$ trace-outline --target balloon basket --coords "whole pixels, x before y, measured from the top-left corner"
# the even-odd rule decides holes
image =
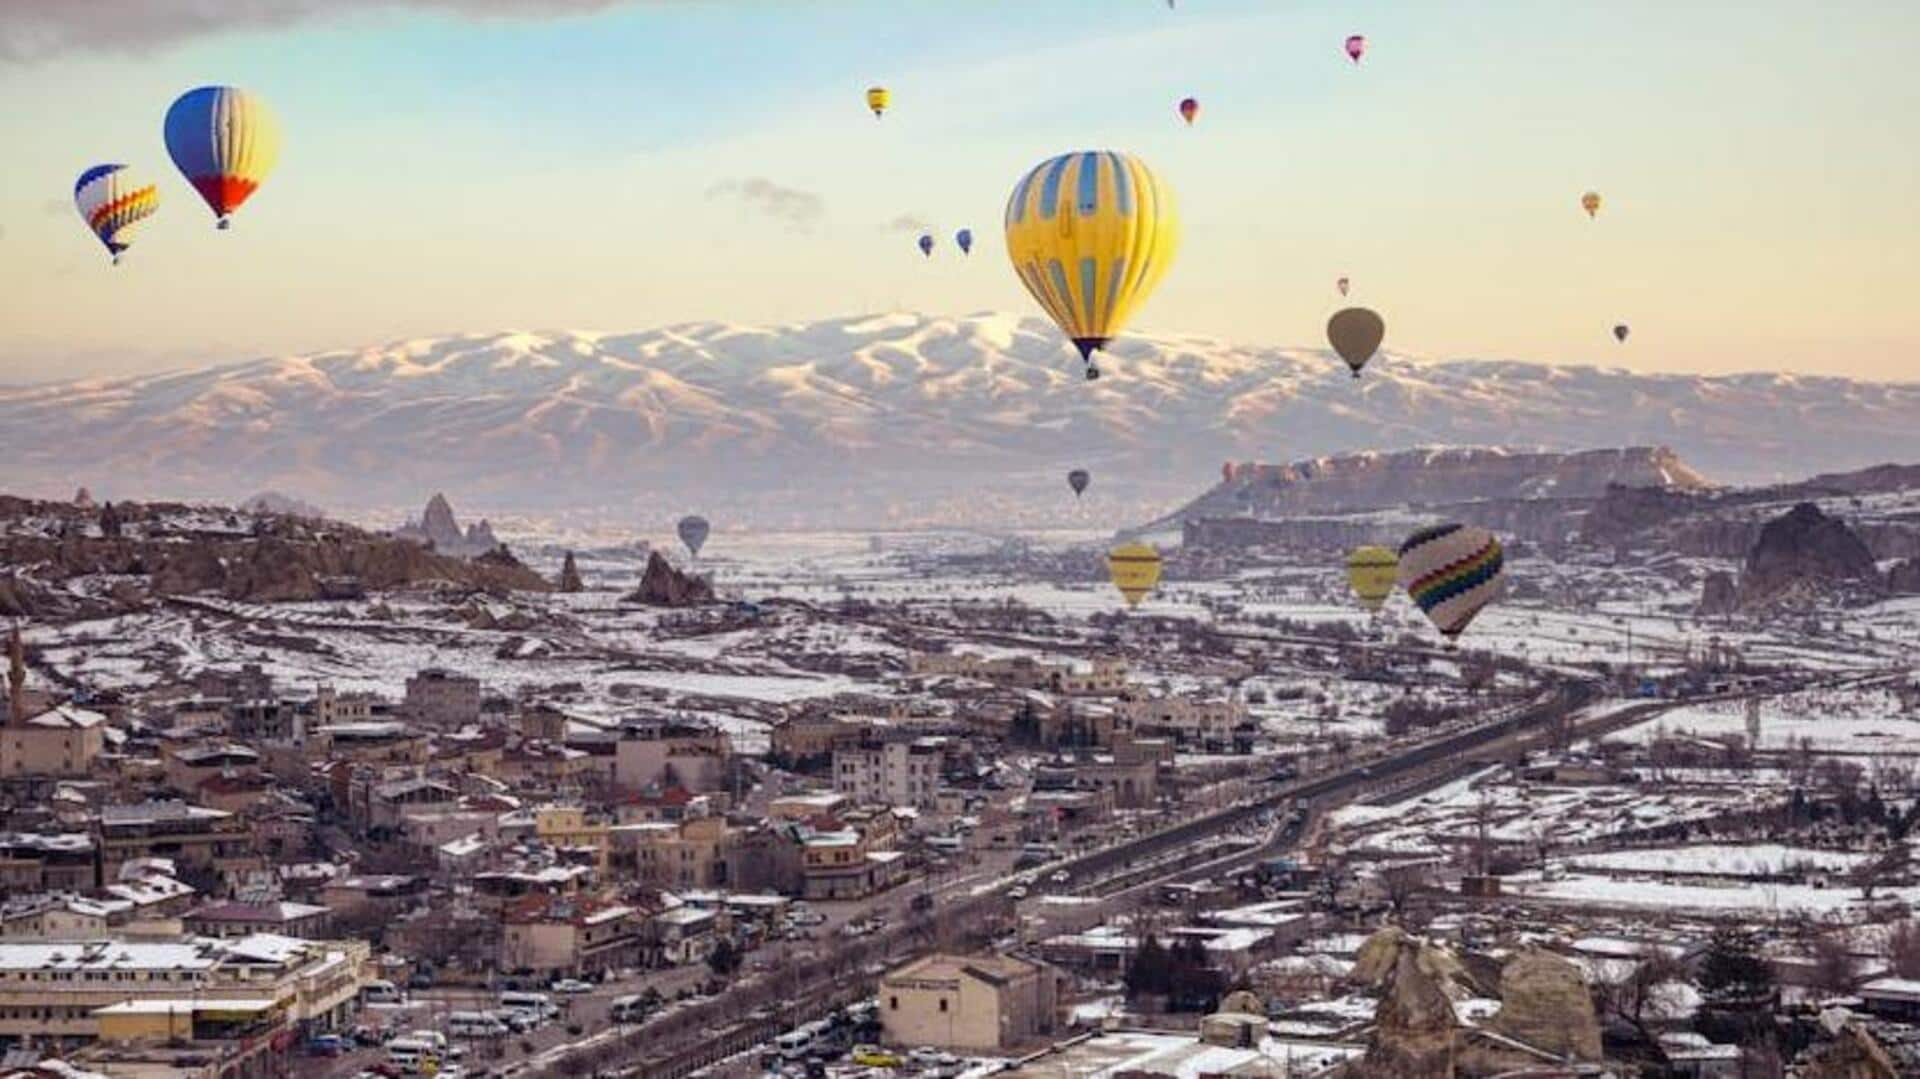
[[[226,217],[221,217],[216,224],[216,229],[220,231],[226,231],[230,229],[230,219]]]

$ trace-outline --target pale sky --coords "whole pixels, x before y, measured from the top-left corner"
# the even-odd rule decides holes
[[[1064,150],[1107,148],[1137,152],[1177,191],[1187,231],[1181,257],[1135,326],[1275,345],[1319,345],[1339,275],[1388,320],[1388,348],[1430,357],[1504,357],[1693,372],[1780,369],[1911,380],[1920,350],[1920,5],[1907,2],[1435,2],[1150,0],[4,0],[0,24],[0,382],[143,371],[448,333],[557,328],[628,330],[697,319],[761,323],[894,309],[1039,313],[1005,264],[998,221],[1010,186],[1033,163]],[[177,93],[205,83],[241,84],[272,104],[286,133],[280,167],[224,234],[174,169],[161,142],[161,117]],[[161,181],[163,207],[116,270],[72,209],[74,176],[98,161],[127,161]],[[876,123],[862,101],[869,83],[893,88],[893,111]],[[942,249],[923,261],[908,222],[932,225]],[[1356,31],[1371,43],[1358,69],[1340,47]],[[1589,187],[1608,200],[1598,222],[1577,207]],[[1174,109],[1190,93],[1204,110],[1189,130]],[[965,261],[949,239],[963,225],[979,238]],[[1625,347],[1608,334],[1617,321],[1634,328]]]

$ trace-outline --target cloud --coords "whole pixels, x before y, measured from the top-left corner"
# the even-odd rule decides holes
[[[708,199],[732,198],[744,205],[800,231],[808,230],[825,216],[825,201],[817,194],[783,186],[766,178],[754,177],[745,179],[721,181],[707,190]]]
[[[912,232],[916,233],[932,231],[932,224],[919,216],[911,213],[904,213],[897,216],[885,224],[884,228],[889,231],[900,232]]]
[[[0,4],[0,62],[25,62],[71,52],[140,52],[207,35],[240,30],[274,29],[303,22],[374,10],[420,10],[446,12],[465,17],[544,18],[592,13],[631,3],[636,0],[3,0]]]

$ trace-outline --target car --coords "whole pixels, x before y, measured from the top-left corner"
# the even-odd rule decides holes
[[[916,1047],[907,1054],[909,1060],[921,1065],[937,1063],[938,1059],[941,1054],[938,1050],[927,1047]]]
[[[1016,901],[1025,900],[1029,894],[1028,889],[1024,886],[1017,885],[1007,891],[1007,897]]]
[[[877,1046],[869,1045],[855,1046],[852,1055],[853,1062],[864,1067],[887,1068],[898,1068],[903,1062],[900,1057]]]
[[[591,993],[596,987],[591,983],[576,979],[560,979],[553,982],[550,987],[553,992],[570,995]]]
[[[1071,874],[1066,870],[1060,870],[1053,873],[1049,879],[1053,884],[1065,884],[1071,881]]]
[[[333,1057],[341,1055],[349,1050],[350,1046],[346,1038],[337,1034],[320,1034],[309,1039],[304,1046],[305,1053],[312,1056]]]

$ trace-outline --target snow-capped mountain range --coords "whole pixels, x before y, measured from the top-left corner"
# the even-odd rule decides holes
[[[1019,523],[1066,517],[1068,469],[1091,468],[1095,485],[1078,511],[1112,524],[1162,513],[1215,481],[1222,460],[1274,462],[1333,452],[1443,444],[1573,449],[1665,444],[1717,482],[1751,482],[1920,458],[1920,385],[1773,374],[1702,377],[1511,361],[1377,358],[1358,382],[1323,349],[1246,346],[1201,337],[1129,335],[1101,362],[1105,378],[1083,381],[1077,359],[1048,322],[1001,315],[938,317],[898,314],[762,327],[699,323],[632,333],[492,333],[412,341],[179,372],[0,389],[0,448],[8,464],[6,486],[59,494],[87,484],[100,496],[234,499],[271,487],[331,508],[412,504],[440,489],[473,508],[594,509],[651,523],[691,510],[768,524]]]

